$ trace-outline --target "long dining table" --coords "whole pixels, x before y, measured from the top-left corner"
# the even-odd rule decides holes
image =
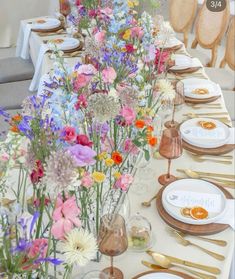
[[[217,275],[217,279],[228,279],[229,277],[234,250],[234,232],[231,227],[222,232],[210,236],[210,238],[227,240],[228,244],[226,247],[220,247],[191,236],[186,238],[208,249],[225,256],[225,261],[220,261],[215,259],[194,247],[190,246],[185,247],[178,243],[175,238],[170,235],[167,229],[167,225],[161,218],[158,213],[155,201],[150,208],[144,208],[141,203],[148,200],[155,195],[162,187],[157,181],[158,176],[166,172],[167,166],[167,160],[159,157],[157,158],[152,158],[149,165],[151,175],[146,176],[139,170],[136,176],[135,182],[129,192],[129,196],[131,207],[131,215],[139,213],[148,219],[152,225],[153,237],[152,250],[156,251],[160,253],[177,257],[197,263],[216,267],[221,270],[221,274]],[[195,161],[185,149],[183,155],[179,158],[173,161],[172,166],[172,173],[178,176],[183,176],[176,169],[190,169],[198,171],[205,171],[215,173],[221,173],[234,174],[234,159],[232,165],[226,165],[209,161],[201,162]],[[130,279],[138,274],[148,270],[141,262],[143,260],[151,261],[151,258],[145,253],[135,253],[127,250],[123,255],[114,258],[114,265],[122,270],[126,279]],[[182,122],[185,118],[184,114],[190,113],[227,112],[223,97],[222,95],[219,99],[213,102],[222,106],[217,109],[208,109],[202,106],[197,110],[186,104],[176,111],[175,118],[178,122]],[[36,32],[32,32],[29,39],[30,55],[35,66],[39,51],[43,41],[57,38],[62,38],[67,36],[67,34],[56,34],[52,36],[41,36]],[[100,263],[92,262],[84,268],[78,268],[74,270],[74,274],[80,274],[90,270],[99,269],[109,266],[110,260],[107,256],[102,256]],[[169,74],[168,78],[173,81],[196,76],[204,79],[208,79],[203,68],[197,72],[191,74],[177,75]],[[53,69],[53,60],[50,59],[50,53],[45,53],[41,70],[41,77]],[[143,182],[146,188],[142,194],[138,194],[135,189],[135,185],[138,181]],[[64,58],[69,66],[73,66],[79,61],[81,61],[81,57]],[[188,55],[187,51],[184,46],[177,52]],[[234,189],[227,189],[234,197]],[[234,156],[234,150],[228,154]],[[79,276],[74,278],[80,278]]]

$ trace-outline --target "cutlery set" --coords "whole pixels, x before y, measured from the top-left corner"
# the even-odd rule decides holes
[[[217,279],[214,275],[218,275],[222,272],[219,268],[215,267],[196,263],[171,256],[162,254],[149,250],[145,252],[151,256],[155,263],[155,264],[151,263],[147,261],[142,261],[143,265],[153,270],[168,269],[174,267],[179,268],[190,273],[194,275],[198,278],[207,279]],[[205,237],[188,235],[169,227],[168,226],[167,231],[174,237],[184,246],[192,245],[197,248],[216,259],[222,262],[225,258],[224,256],[211,251],[197,244],[186,239],[187,235],[188,236],[194,237],[200,240],[204,241],[220,246],[224,247],[228,244],[226,241],[218,239],[213,239]],[[197,269],[211,273],[208,274],[196,271],[193,269]]]
[[[198,162],[212,161],[211,162],[219,163],[227,165],[229,165],[233,163],[233,156],[226,155],[222,155],[218,157],[219,156],[207,155],[200,155],[189,152],[186,153],[195,161]]]

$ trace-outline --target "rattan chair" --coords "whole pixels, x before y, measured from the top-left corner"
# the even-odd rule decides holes
[[[188,34],[190,30],[193,23],[194,19],[197,9],[197,0],[170,0],[169,12],[170,14],[170,22],[174,30],[179,33],[183,33],[184,37],[184,43],[187,48],[188,40]]]
[[[208,64],[209,67],[214,67],[217,59],[217,50],[222,38],[226,31],[228,24],[230,16],[230,1],[226,0],[227,2],[226,8],[220,12],[213,12],[208,10],[206,4],[206,0],[204,3],[198,14],[196,22],[196,32],[195,38],[192,44],[192,48],[196,48],[198,44],[202,47],[208,49],[212,49],[212,54],[210,62]]]

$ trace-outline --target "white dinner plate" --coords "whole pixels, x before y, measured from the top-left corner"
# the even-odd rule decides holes
[[[156,273],[158,272],[155,273],[147,274],[140,277],[138,278],[143,279],[182,279],[182,277],[171,274],[169,274],[160,272]]]
[[[176,54],[174,54],[172,58],[175,62],[175,65],[170,68],[172,70],[180,70],[187,69],[191,67],[193,67],[193,62],[192,58],[186,55]]]
[[[182,137],[183,140],[192,145],[195,146],[203,148],[217,148],[227,144],[230,138],[230,130],[228,126],[227,126],[223,123],[217,120],[209,118],[194,118],[186,121],[180,126],[180,130]],[[206,121],[215,123],[216,127],[216,128],[212,130],[208,130],[201,127],[199,124],[200,121]]]
[[[77,39],[73,38],[56,38],[51,40],[50,39],[49,43],[53,43],[56,44],[56,45],[58,49],[63,51],[64,50],[69,50],[74,49],[78,47],[79,47],[80,43],[81,42]],[[58,41],[60,40],[64,40],[62,42]]]
[[[184,93],[185,97],[196,99],[205,99],[210,98],[216,96],[220,96],[221,94],[221,90],[218,84],[215,83],[209,80],[202,79],[196,78],[190,78],[181,80],[183,82],[184,86]],[[209,93],[205,94],[197,94],[193,92],[196,89],[201,89],[199,88],[207,89]]]
[[[56,28],[60,26],[61,24],[61,23],[58,19],[54,18],[40,18],[36,20],[32,23],[32,29],[44,30]],[[46,21],[43,23],[38,23],[39,19],[40,20]]]
[[[195,179],[181,179],[183,180],[178,180],[168,185],[164,190],[162,196],[162,200],[163,206],[166,212],[174,218],[180,221],[188,224],[197,225],[203,225],[207,224],[214,223],[222,217],[225,212],[226,208],[226,198],[223,192],[217,187],[213,184],[209,182],[203,180]],[[204,208],[209,212],[208,219],[198,220],[186,217],[181,214],[181,209],[185,207],[197,207],[200,206]]]

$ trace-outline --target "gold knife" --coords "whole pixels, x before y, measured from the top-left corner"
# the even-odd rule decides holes
[[[141,261],[142,264],[147,267],[151,269],[157,270],[166,269],[158,265],[150,263],[146,261]]]
[[[194,171],[200,175],[203,175],[215,177],[221,177],[226,178],[235,179],[235,175],[226,174],[214,173],[203,172],[199,171]],[[177,171],[181,172],[185,172],[185,170],[183,169],[177,169]]]
[[[190,267],[192,267],[209,272],[213,274],[220,274],[221,272],[221,270],[215,267],[209,266],[207,266],[199,264],[184,260],[177,258],[171,256],[165,255],[171,262],[176,263]]]

